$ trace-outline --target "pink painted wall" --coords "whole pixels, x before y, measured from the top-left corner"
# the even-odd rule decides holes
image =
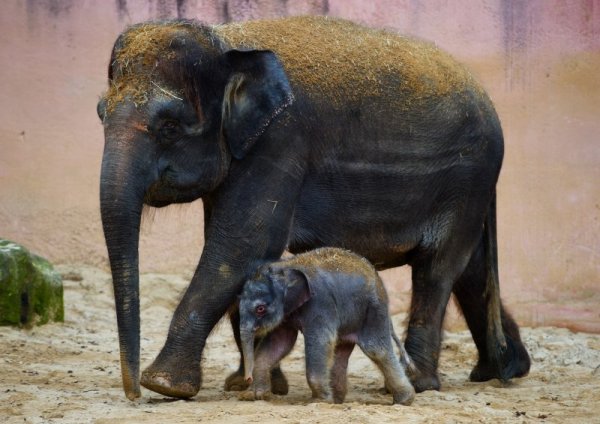
[[[386,27],[434,41],[469,66],[494,99],[505,130],[506,156],[499,186],[499,234],[502,296],[522,324],[560,325],[600,332],[600,0],[463,1],[357,0],[117,0],[110,2],[63,0],[4,0],[0,5],[0,236],[18,241],[59,263],[76,262],[107,267],[98,208],[98,178],[103,145],[102,130],[95,112],[96,102],[105,85],[107,63],[113,40],[126,25],[147,19],[179,16],[194,17],[210,23],[294,14],[325,14],[352,19],[373,26]],[[141,270],[192,273],[202,247],[202,215],[200,202],[150,213],[146,216],[141,242]],[[384,273],[396,310],[408,304],[408,270],[395,270]],[[459,323],[453,311],[450,324]]]

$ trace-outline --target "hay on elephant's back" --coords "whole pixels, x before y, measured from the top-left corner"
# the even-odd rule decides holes
[[[373,286],[379,296],[380,300],[387,302],[387,295],[381,279],[374,266],[365,258],[345,249],[325,247],[303,253],[283,260],[277,265],[287,267],[300,269],[313,279],[318,269],[333,274],[339,274],[352,275],[364,277],[367,285]],[[345,279],[341,279],[338,283],[343,284]]]
[[[367,28],[348,21],[323,17],[296,17],[276,20],[254,21],[222,25],[215,28],[216,33],[232,46],[238,48],[272,49],[280,58],[292,82],[314,95],[324,95],[334,101],[344,102],[363,98],[385,96],[406,104],[425,99],[462,91],[468,88],[479,89],[468,71],[450,56],[430,43],[409,38],[387,31]]]
[[[234,23],[212,27],[189,21],[150,22],[136,25],[125,31],[112,65],[115,73],[106,96],[109,111],[128,96],[137,104],[144,104],[162,79],[157,73],[158,63],[173,61],[175,54],[170,45],[176,37],[185,36],[199,43],[206,52],[215,55],[224,50],[221,40],[231,48],[272,50],[280,58],[293,85],[311,96],[326,97],[333,105],[341,106],[351,102],[369,98],[383,97],[389,106],[401,109],[407,109],[422,101],[468,90],[483,95],[482,91],[465,68],[456,62],[451,56],[429,43],[401,36],[392,32],[367,28],[348,21],[323,17],[295,17],[280,19]]]

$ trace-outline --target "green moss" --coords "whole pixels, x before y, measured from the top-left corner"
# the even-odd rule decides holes
[[[31,272],[28,266],[29,260],[29,253],[23,248],[13,243],[4,240],[0,240],[0,325],[15,324],[21,323],[21,295],[26,275]]]
[[[40,325],[46,323],[50,320],[57,321],[64,321],[63,290],[62,280],[60,276],[49,262],[43,258],[36,255],[32,255],[32,264],[35,270],[30,290],[31,296],[30,312],[32,320],[37,319],[36,324]]]
[[[13,325],[28,326],[45,324],[50,321],[64,321],[63,289],[61,277],[47,260],[31,253],[23,247],[10,241],[0,239],[0,325]]]

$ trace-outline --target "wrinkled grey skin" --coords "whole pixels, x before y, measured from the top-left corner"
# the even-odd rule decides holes
[[[208,335],[237,298],[246,277],[255,271],[255,264],[279,259],[285,250],[296,254],[327,245],[347,248],[369,259],[379,271],[409,264],[412,271],[412,294],[405,346],[418,371],[410,378],[417,392],[440,388],[438,369],[443,317],[451,294],[455,296],[478,349],[478,359],[469,378],[474,381],[520,377],[528,373],[530,361],[514,320],[501,304],[498,278],[495,187],[503,158],[503,137],[499,119],[483,90],[457,65],[417,41],[408,50],[395,48],[388,40],[397,36],[383,31],[376,36],[380,49],[357,48],[349,52],[326,40],[332,32],[344,27],[359,40],[370,30],[331,18],[302,18],[268,21],[262,33],[231,44],[222,34],[226,26],[212,27],[191,21],[149,22],[129,28],[115,42],[108,71],[109,93],[99,101],[97,111],[104,127],[105,141],[100,182],[100,210],[113,281],[124,392],[130,400],[141,396],[140,385],[167,396],[188,398],[197,394],[201,386],[201,358]],[[140,221],[144,205],[158,207],[200,199],[204,207],[204,246],[191,282],[173,316],[166,341],[157,358],[140,374],[139,251]],[[357,63],[368,57],[370,65],[361,72],[329,76],[341,62]],[[225,382],[229,389],[244,381],[241,369]],[[291,21],[295,22],[292,32],[300,47],[290,50],[288,32]],[[241,35],[255,22],[228,26]],[[387,68],[386,56],[401,66]],[[281,392],[285,392],[285,380],[279,371]],[[317,31],[308,23],[318,19]]]
[[[243,400],[266,399],[270,394],[270,371],[292,350],[299,330],[304,333],[307,379],[314,399],[342,404],[347,391],[347,363],[355,344],[377,365],[384,375],[386,388],[393,395],[393,403],[411,404],[415,395],[415,391],[405,374],[403,363],[411,369],[411,361],[394,333],[388,310],[388,300],[383,284],[374,268],[361,257],[341,249],[322,248],[292,258],[262,266],[254,277],[246,282],[240,298],[240,328],[244,360],[245,378],[252,383],[248,391],[240,395]],[[396,341],[401,353],[401,361],[394,355],[392,340]],[[254,342],[256,337],[261,338],[255,350]]]

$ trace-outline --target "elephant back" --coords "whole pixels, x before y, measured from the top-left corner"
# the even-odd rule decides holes
[[[277,263],[277,267],[300,269],[309,279],[318,280],[318,274],[324,272],[335,278],[336,284],[345,284],[348,280],[347,276],[357,276],[364,285],[364,287],[368,292],[376,294],[377,298],[387,304],[387,295],[382,281],[374,266],[365,258],[345,249],[329,247],[324,247],[296,255],[292,257],[283,259]]]
[[[389,31],[372,29],[344,20],[325,17],[304,17],[263,20],[228,24],[215,27],[215,33],[231,48],[272,50],[279,56],[295,89],[299,89],[314,97],[324,97],[340,106],[370,98],[385,98],[386,102],[403,109],[413,109],[421,102],[458,92],[474,92],[482,96],[486,96],[468,71],[450,56],[430,43],[399,35]]]

